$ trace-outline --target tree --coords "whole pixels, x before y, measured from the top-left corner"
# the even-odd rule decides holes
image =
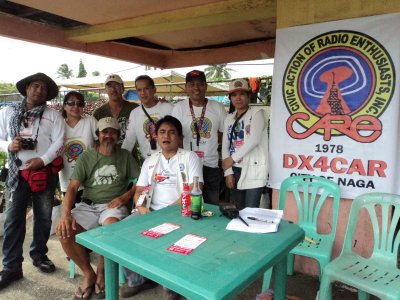
[[[62,64],[58,69],[57,71],[58,77],[64,79],[68,79],[72,77],[73,77],[73,73],[72,69],[69,68],[68,64]]]
[[[93,71],[92,74],[92,76],[100,76],[100,72],[98,71]]]
[[[234,71],[233,69],[227,68],[227,64],[212,64],[214,65],[209,65],[205,70],[205,74],[208,80],[222,80],[229,79],[231,78],[230,71]]]
[[[15,92],[17,90],[15,85],[10,83],[0,82],[0,93],[5,94]]]
[[[83,63],[82,59],[81,58],[79,65],[79,69],[78,76],[76,77],[81,78],[86,77],[87,73],[87,72]]]

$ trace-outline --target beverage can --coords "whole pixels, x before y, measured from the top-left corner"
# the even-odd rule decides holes
[[[184,188],[184,192],[182,193],[181,202],[181,215],[184,216],[190,216],[191,214],[191,199],[189,191],[189,188],[186,189],[186,185]]]

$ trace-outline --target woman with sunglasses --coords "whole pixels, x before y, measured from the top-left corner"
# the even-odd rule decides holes
[[[62,191],[64,195],[67,190],[71,176],[77,160],[80,154],[93,148],[97,139],[96,130],[97,126],[97,122],[95,118],[91,116],[83,116],[83,110],[85,105],[84,96],[80,93],[72,90],[65,95],[63,103],[62,115],[64,118],[66,124],[65,129],[65,146],[63,154],[63,158],[64,168],[59,173],[61,191]],[[77,195],[75,203],[80,202],[83,187],[81,187]]]
[[[240,210],[246,207],[259,207],[261,195],[267,182],[268,168],[268,149],[267,118],[265,112],[262,108],[253,107],[249,106],[250,94],[248,81],[244,79],[235,79],[230,83],[229,90],[229,98],[231,102],[231,108],[225,120],[222,145],[222,169],[223,167],[227,187],[233,190],[233,194],[236,207]]]

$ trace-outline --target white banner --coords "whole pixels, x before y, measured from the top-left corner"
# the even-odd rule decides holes
[[[272,94],[270,151],[270,186],[279,189],[281,183],[286,177],[303,174],[321,176],[330,179],[339,184],[342,198],[352,198],[367,192],[386,192],[400,194],[399,167],[400,148],[398,75],[400,56],[400,14],[391,14],[301,26],[278,30],[277,35]]]

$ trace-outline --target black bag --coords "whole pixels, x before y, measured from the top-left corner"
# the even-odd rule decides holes
[[[239,215],[239,211],[236,207],[228,205],[220,205],[220,210],[223,215],[228,218],[231,219],[237,218]]]
[[[7,168],[4,166],[3,166],[0,172],[0,181],[2,182],[6,182],[6,181],[8,174],[8,168]]]

